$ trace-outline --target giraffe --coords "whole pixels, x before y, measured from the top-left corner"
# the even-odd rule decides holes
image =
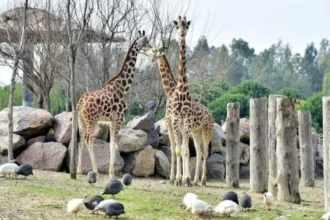
[[[212,115],[205,106],[197,102],[192,101],[191,105],[194,113],[194,117],[192,127],[192,131],[195,148],[196,148],[197,160],[195,176],[193,183],[195,186],[199,181],[199,167],[201,162],[201,158],[202,154],[205,163],[203,163],[202,184],[205,185],[206,183],[206,159],[208,155],[208,146],[209,142],[201,144],[201,135],[205,132],[209,132],[210,140],[213,135],[213,130],[214,120]],[[171,160],[171,170],[170,181],[172,185],[174,181],[175,169],[175,163],[176,159],[175,154],[175,143],[174,138],[173,129],[171,125],[171,117],[170,98],[174,91],[176,87],[176,82],[173,76],[170,66],[164,53],[163,54],[164,48],[153,48],[148,51],[148,54],[157,62],[161,75],[163,87],[165,94],[167,98],[166,111],[165,117],[166,125],[168,131],[171,144],[171,153],[172,151]]]
[[[193,137],[197,155],[197,159],[196,166],[198,171],[201,163],[201,145],[203,145],[203,159],[202,180],[201,178],[202,185],[206,185],[206,162],[208,155],[208,146],[213,136],[213,132],[214,120],[212,114],[208,111],[206,107],[194,106],[189,90],[186,72],[186,52],[185,43],[186,33],[189,27],[191,21],[187,21],[185,16],[182,20],[180,15],[177,20],[173,21],[179,33],[179,46],[180,48],[179,59],[178,82],[173,93],[170,98],[170,116],[172,128],[174,132],[174,136],[176,149],[177,162],[176,185],[187,184],[187,186],[191,186],[191,180],[189,162],[189,133]],[[195,178],[193,184],[196,185],[199,180],[199,175],[195,175]],[[180,159],[182,159],[182,174],[181,171],[181,163]],[[180,136],[182,140],[180,146]]]
[[[118,150],[117,136],[124,119],[124,112],[126,109],[127,105],[125,101],[125,97],[133,81],[134,74],[137,55],[141,50],[146,51],[150,48],[149,43],[144,31],[142,33],[139,31],[139,35],[131,45],[121,68],[117,75],[110,79],[104,87],[97,91],[85,93],[81,96],[77,103],[78,121],[80,138],[82,137],[81,145],[79,149],[77,172],[78,174],[82,174],[82,151],[85,144],[87,145],[88,150],[91,160],[93,171],[98,173],[98,171],[93,148],[93,143],[95,138],[94,131],[96,126],[99,121],[104,121],[109,124],[110,132],[110,157],[109,172],[110,178],[115,176],[114,168],[115,164],[115,155]]]

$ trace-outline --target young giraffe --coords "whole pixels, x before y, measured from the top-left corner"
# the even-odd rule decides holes
[[[139,30],[139,36],[132,44],[127,54],[121,69],[118,74],[107,82],[106,86],[97,91],[85,93],[81,96],[77,104],[78,118],[80,135],[83,139],[79,152],[77,173],[82,174],[82,151],[85,143],[86,144],[90,155],[92,166],[94,172],[98,173],[97,165],[95,159],[93,148],[93,143],[95,138],[94,133],[94,129],[99,121],[104,121],[109,123],[110,131],[110,157],[109,172],[110,178],[115,176],[114,168],[115,164],[115,155],[118,149],[117,140],[117,136],[124,119],[124,112],[126,109],[125,95],[132,84],[133,80],[137,55],[141,50],[146,51],[150,48],[149,43],[144,31],[141,33]]]
[[[171,114],[170,103],[169,105],[170,98],[176,87],[176,82],[173,76],[170,66],[164,53],[164,48],[153,48],[148,51],[148,53],[151,57],[156,60],[159,69],[161,74],[163,88],[165,92],[167,99],[166,111],[165,116],[166,126],[168,131],[171,144],[171,150],[172,154],[171,161],[171,168],[170,183],[173,184],[174,183],[175,169],[175,163],[176,159],[175,154],[175,144],[173,130],[171,126],[171,118],[169,117]],[[193,136],[194,144],[196,149],[197,159],[194,182],[192,183],[196,186],[199,181],[200,172],[200,165],[202,156],[203,154],[203,160],[206,161],[208,154],[208,143],[203,144],[198,136],[201,137],[204,129],[206,131],[211,130],[212,133],[210,133],[211,137],[213,136],[213,128],[214,120],[212,115],[205,106],[197,102],[192,102],[192,107],[197,117],[195,122],[192,127],[196,131],[192,132]],[[202,183],[205,186],[206,179],[206,163],[203,164]]]

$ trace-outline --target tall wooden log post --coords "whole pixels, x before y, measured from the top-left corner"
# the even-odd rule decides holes
[[[323,108],[323,161],[324,181],[324,189],[325,207],[325,211],[328,212],[330,211],[330,186],[329,175],[330,177],[329,170],[330,172],[329,165],[329,144],[330,138],[329,140],[330,130],[330,97],[324,97],[322,98]]]
[[[258,98],[254,99],[250,99],[250,189],[252,192],[263,193],[267,191],[268,183],[268,131],[267,133],[268,128],[267,99],[263,98]]]
[[[276,98],[279,97],[283,97],[285,96],[277,95],[269,95],[268,102],[268,155],[268,159],[269,161],[268,166],[269,172],[268,187],[268,191],[272,193],[275,198],[277,195],[277,177],[276,146],[276,126],[275,128],[276,114],[277,110],[276,109]]]
[[[276,151],[277,167],[277,176],[278,192],[277,196],[278,200],[290,202],[298,204],[301,203],[300,195],[299,190],[299,176],[298,172],[297,143],[296,139],[297,131],[297,119],[294,110],[294,106],[289,98],[278,97],[280,98],[276,98],[277,106],[276,129],[276,141],[277,147]]]
[[[298,119],[299,139],[300,153],[300,157],[301,179],[304,185],[305,186],[309,187],[313,187],[315,186],[314,179],[314,156],[312,140],[312,125],[311,112],[309,111],[298,111]]]
[[[239,154],[238,144],[239,142],[239,131],[240,109],[240,104],[237,102],[233,103],[228,103],[227,106],[226,129],[226,138],[227,136],[226,145],[226,181],[228,186],[231,187],[238,188],[239,186],[239,159],[240,161]]]

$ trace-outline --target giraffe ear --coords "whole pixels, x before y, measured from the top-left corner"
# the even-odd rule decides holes
[[[191,22],[191,20],[187,22],[187,28],[190,26]]]
[[[138,30],[138,33],[141,37],[141,32],[142,31]]]
[[[173,22],[176,27],[178,24],[178,22],[174,20]]]
[[[179,16],[178,19],[181,20],[181,16]]]
[[[145,36],[145,30],[143,30],[142,35]]]

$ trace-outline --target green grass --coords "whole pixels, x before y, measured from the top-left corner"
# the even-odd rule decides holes
[[[68,174],[42,171],[35,171],[36,178],[30,177],[26,179],[21,178],[17,179],[13,178],[0,178],[0,199],[1,203],[0,210],[0,219],[103,219],[103,215],[92,215],[87,209],[78,214],[77,218],[66,213],[66,205],[69,200],[73,198],[82,198],[85,193],[90,197],[101,193],[103,187],[107,181],[107,177],[102,175],[98,181],[94,186],[90,186],[86,181],[84,177],[80,177],[76,180],[70,179]],[[192,192],[198,194],[200,198],[216,206],[226,191],[231,190],[225,187],[225,183],[212,181],[208,183],[208,187],[177,187],[169,185],[168,182],[160,179],[145,179],[135,178],[132,185],[124,189],[121,193],[116,196],[116,200],[124,204],[126,214],[119,217],[123,219],[197,219],[198,217],[181,208],[182,200],[185,193]],[[253,209],[248,212],[240,211],[229,219],[259,219],[264,220],[275,219],[282,215],[287,216],[289,220],[312,219],[320,219],[323,213],[324,200],[323,197],[323,181],[317,180],[315,188],[307,188],[301,187],[300,192],[303,200],[300,205],[275,201],[275,205],[271,210],[267,210],[262,203],[262,194],[258,194],[250,193],[253,199]],[[248,191],[249,184],[246,180],[241,182],[241,189],[234,190],[240,193],[244,191]],[[213,214],[208,216],[204,216],[203,219],[219,219],[223,217],[220,217]],[[108,194],[104,198],[111,198]]]

